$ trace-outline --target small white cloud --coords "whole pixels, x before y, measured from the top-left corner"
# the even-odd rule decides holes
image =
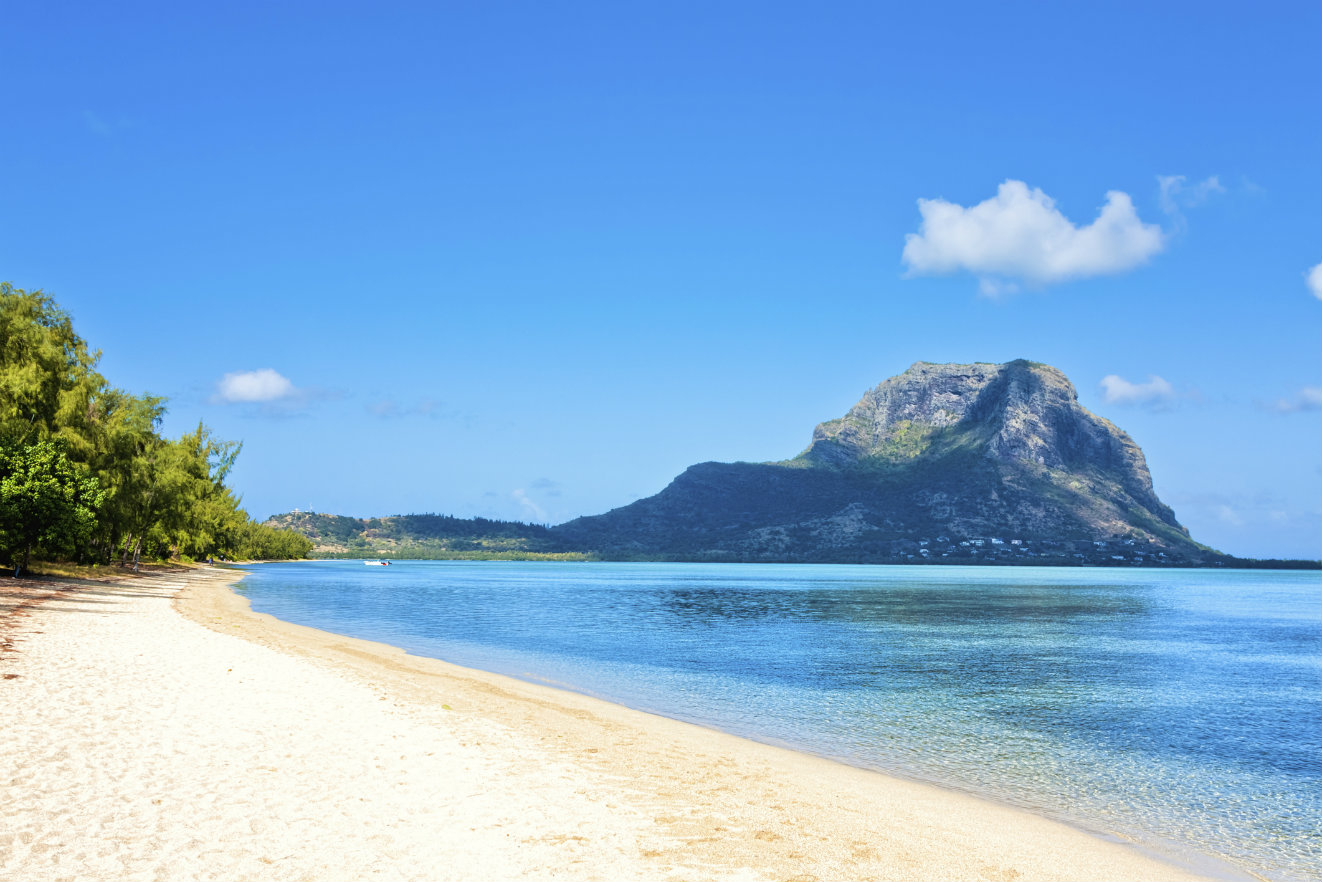
[[[1117,375],[1108,375],[1099,383],[1102,388],[1104,401],[1109,404],[1128,405],[1142,405],[1156,407],[1167,405],[1175,399],[1176,393],[1172,385],[1164,379],[1155,375],[1149,375],[1147,383],[1132,383]]]
[[[965,271],[979,276],[982,293],[992,295],[1007,292],[1016,280],[1037,285],[1127,271],[1141,265],[1164,248],[1165,236],[1158,225],[1142,223],[1129,195],[1111,190],[1095,221],[1080,228],[1067,219],[1044,192],[1015,179],[1002,182],[996,196],[968,208],[942,199],[918,199],[922,221],[919,232],[907,235],[902,257],[909,275],[939,275]]]
[[[1181,208],[1198,206],[1204,203],[1213,195],[1226,193],[1226,189],[1220,182],[1218,176],[1214,175],[1192,185],[1187,185],[1187,178],[1181,174],[1172,176],[1157,176],[1160,192],[1160,201],[1163,211],[1169,214],[1178,215]]]
[[[1322,387],[1303,387],[1294,399],[1280,399],[1271,407],[1281,413],[1294,413],[1298,412],[1322,410]]]
[[[1226,189],[1220,182],[1218,176],[1214,175],[1192,185],[1188,184],[1185,176],[1181,175],[1157,176],[1159,187],[1159,202],[1164,213],[1169,216],[1174,230],[1182,233],[1188,226],[1183,213],[1184,209],[1201,206],[1214,195],[1227,193]]]
[[[546,511],[534,501],[528,497],[524,489],[515,489],[512,494],[514,498],[532,518],[533,522],[538,523],[545,523],[548,519]]]
[[[273,369],[265,368],[253,371],[228,373],[217,384],[217,400],[228,403],[270,402],[292,396],[296,391],[292,383]]]
[[[1267,192],[1265,188],[1259,185],[1245,176],[1241,176],[1238,191],[1253,197],[1260,197],[1265,196]]]
[[[1322,301],[1322,262],[1311,268],[1307,273],[1306,278],[1307,284],[1314,297]]]
[[[1214,175],[1188,189],[1187,198],[1189,204],[1194,205],[1202,204],[1214,195],[1224,194],[1228,191],[1220,182],[1218,176]]]

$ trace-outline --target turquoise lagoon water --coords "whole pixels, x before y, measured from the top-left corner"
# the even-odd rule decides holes
[[[1186,862],[1210,855],[1272,880],[1322,879],[1322,575],[1317,572],[695,564],[405,561],[377,569],[354,562],[306,562],[255,566],[240,587],[257,610],[329,631],[390,643],[418,654],[562,687],[752,738],[979,794],[1098,831],[1113,832]]]

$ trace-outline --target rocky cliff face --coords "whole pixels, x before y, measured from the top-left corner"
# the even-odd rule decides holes
[[[988,364],[940,365],[918,362],[903,374],[885,381],[867,393],[844,417],[819,424],[814,431],[812,443],[805,455],[814,462],[833,465],[850,464],[871,456],[893,457],[904,452],[913,426],[944,428],[958,424],[970,415],[986,387],[1001,374],[1001,366]]]
[[[859,464],[870,459],[897,461],[933,451],[944,436],[975,433],[987,458],[1008,466],[1039,466],[1048,470],[1103,470],[1145,506],[1161,510],[1163,520],[1174,525],[1174,515],[1156,498],[1143,452],[1126,433],[1079,405],[1075,388],[1061,371],[1048,365],[1019,360],[1005,364],[935,364],[920,362],[871,390],[842,418],[819,424],[804,458],[816,464],[839,466]]]
[[[1127,434],[1079,405],[1074,387],[1060,371],[1042,364],[1018,360],[1005,364],[918,364],[867,392],[845,416],[817,425],[808,448],[792,461],[761,464],[704,464],[690,468],[660,494],[595,518],[581,518],[555,529],[568,538],[625,554],[748,560],[986,560],[1034,562],[1197,562],[1212,552],[1192,542],[1171,511],[1156,497],[1143,453]]]

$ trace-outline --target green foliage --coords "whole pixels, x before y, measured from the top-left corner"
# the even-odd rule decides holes
[[[494,551],[490,550],[457,550],[441,546],[414,545],[406,548],[383,551],[368,550],[363,553],[347,552],[314,552],[310,556],[316,559],[339,560],[353,560],[367,558],[398,560],[465,560],[488,561],[563,561],[577,562],[600,560],[599,556],[591,552],[538,552],[519,550]]]
[[[903,420],[896,423],[892,432],[880,445],[876,455],[892,461],[901,461],[913,459],[926,452],[929,447],[931,436],[935,430],[931,425],[914,423],[910,420]]]
[[[388,557],[396,559],[549,560],[594,560],[592,553],[568,543],[546,526],[518,522],[476,518],[467,519],[435,514],[414,514],[364,519],[308,512],[292,512],[274,516],[267,521],[268,525],[299,532],[314,543],[311,555],[316,558],[349,559],[368,557]]]
[[[241,509],[238,497],[224,484],[242,445],[215,438],[205,425],[175,440],[160,435],[166,400],[152,395],[136,396],[112,387],[95,369],[99,358],[74,331],[71,317],[43,292],[25,292],[7,283],[0,284],[0,446],[12,478],[3,553],[22,561],[34,547],[49,555],[75,554],[79,559],[136,563],[142,555],[158,558],[185,557],[281,558],[305,556],[312,546],[304,537],[257,524]],[[48,526],[18,528],[22,511]],[[81,488],[95,487],[95,506]]]
[[[0,449],[0,553],[14,563],[16,576],[25,568],[34,549],[39,548],[46,554],[73,554],[90,536],[95,524],[96,512],[104,500],[104,494],[86,467],[69,462],[64,441],[55,438],[24,446],[9,445]]]
[[[314,544],[305,537],[293,531],[277,529],[246,519],[238,529],[234,542],[230,547],[230,556],[244,559],[261,560],[303,559],[309,556]]]
[[[0,282],[0,439],[13,444],[23,444],[53,436],[62,426],[81,422],[79,407],[104,386],[105,380],[94,370],[100,353],[89,353],[85,342],[74,333],[70,316],[41,291],[29,293]]]

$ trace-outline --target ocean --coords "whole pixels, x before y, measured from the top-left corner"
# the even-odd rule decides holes
[[[422,655],[571,690],[708,727],[993,799],[1099,832],[1111,832],[1198,867],[1207,855],[1277,882],[1322,878],[1322,573],[1289,571],[820,565],[407,561],[372,568],[354,560],[255,565],[239,587],[257,611],[332,632],[388,643]]]

